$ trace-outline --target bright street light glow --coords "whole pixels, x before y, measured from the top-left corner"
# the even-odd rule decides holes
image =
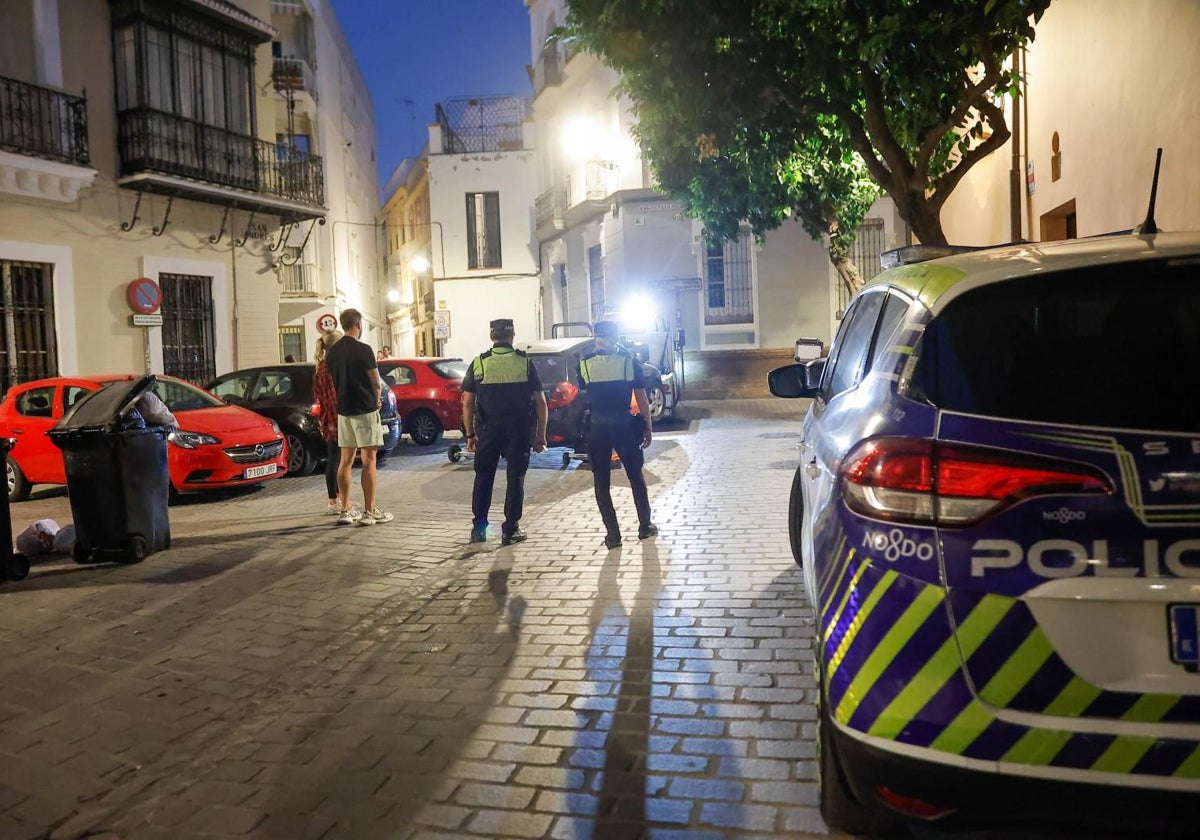
[[[394,303],[398,302],[400,299],[400,295],[398,291],[394,289],[390,289],[387,294],[387,298],[389,302]]]
[[[626,330],[630,332],[644,332],[651,331],[655,323],[656,315],[653,302],[646,295],[634,295],[626,299],[622,310],[621,319]]]
[[[410,267],[415,273],[422,274],[429,270],[430,266],[429,260],[425,257],[421,255],[416,255],[410,261]]]
[[[561,138],[564,152],[570,158],[577,160],[588,160],[594,158],[599,144],[598,139],[596,122],[592,117],[582,116],[573,119],[563,126]]]

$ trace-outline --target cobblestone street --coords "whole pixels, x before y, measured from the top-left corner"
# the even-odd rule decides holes
[[[639,543],[628,484],[613,478],[626,538],[624,548],[606,552],[586,466],[562,467],[560,449],[535,456],[527,483],[526,543],[502,549],[498,543],[501,473],[490,542],[468,547],[471,463],[449,463],[443,445],[420,451],[407,441],[381,472],[380,502],[398,518],[388,526],[337,528],[326,515],[322,477],[286,478],[257,491],[191,499],[171,509],[173,547],[137,566],[77,566],[68,559],[38,564],[25,581],[0,586],[0,837],[12,838],[248,836],[285,838],[446,836],[597,837],[807,836],[825,831],[816,809],[810,616],[787,545],[785,516],[802,406],[795,402],[758,400],[694,404],[655,438],[646,468],[660,537]],[[42,487],[31,501],[12,506],[15,530],[42,516],[71,521],[63,489]]]

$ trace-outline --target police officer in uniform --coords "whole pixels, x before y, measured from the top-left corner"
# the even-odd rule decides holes
[[[652,426],[641,362],[617,344],[618,324],[612,321],[599,321],[593,326],[597,349],[579,362],[579,378],[587,394],[590,416],[587,434],[587,452],[593,475],[596,500],[606,531],[604,545],[611,549],[621,545],[621,534],[610,490],[613,450],[617,452],[630,483],[639,520],[638,539],[646,539],[659,533],[652,520],[647,488],[642,472],[644,461],[643,450],[651,444]],[[639,413],[631,415],[631,395]]]
[[[524,479],[530,462],[530,447],[541,453],[546,447],[547,404],[538,372],[524,352],[513,348],[514,328],[512,319],[498,319],[490,322],[491,349],[476,357],[468,368],[462,384],[463,419],[468,451],[475,452],[475,476],[472,500],[473,522],[470,543],[485,542],[494,482],[499,460],[502,454],[507,463],[507,480],[502,531],[502,546],[526,540],[527,534],[518,526],[523,513]]]

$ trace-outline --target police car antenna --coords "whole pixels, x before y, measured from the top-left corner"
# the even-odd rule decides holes
[[[1156,155],[1156,159],[1148,209],[1146,217],[1140,226],[1134,230],[1138,235],[1157,234],[1159,231],[1154,218],[1154,214],[1162,153],[1162,147],[1158,147]]]

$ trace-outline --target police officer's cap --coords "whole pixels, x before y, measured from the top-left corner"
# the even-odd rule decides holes
[[[603,321],[599,321],[594,324],[594,333],[597,337],[606,338],[616,338],[619,333],[619,327],[616,321],[608,320]]]
[[[491,330],[497,332],[514,332],[514,323],[513,319],[496,319],[491,321],[489,325]]]

